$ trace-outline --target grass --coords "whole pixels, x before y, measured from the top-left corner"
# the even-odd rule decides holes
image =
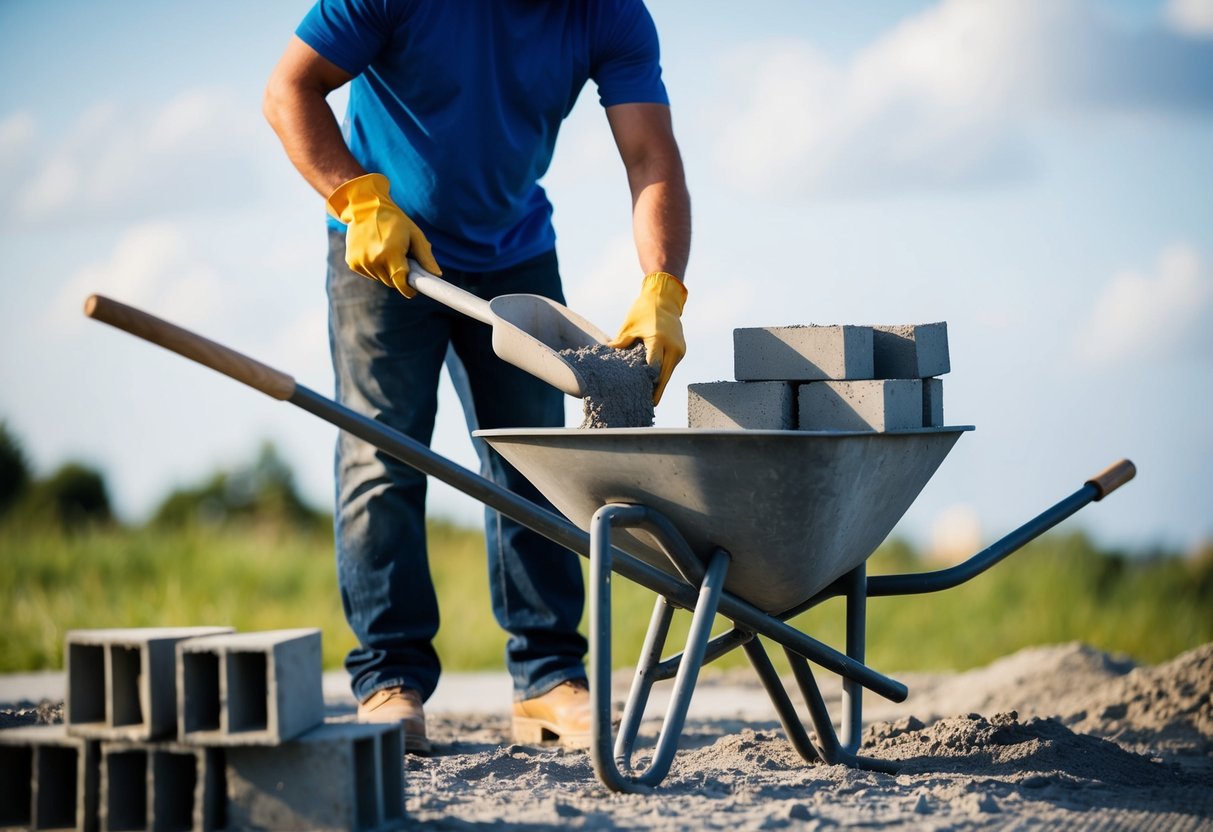
[[[342,612],[329,536],[253,526],[173,530],[109,528],[74,534],[10,523],[0,528],[0,609],[5,610],[5,626],[0,632],[0,672],[62,668],[64,635],[71,628],[224,624],[246,631],[311,626],[322,629],[325,667],[337,668],[353,642]],[[1098,552],[1080,535],[1043,537],[985,574],[960,587],[930,596],[871,599],[868,618],[868,661],[888,672],[911,669],[960,669],[980,665],[1027,645],[1079,640],[1103,650],[1126,653],[1143,662],[1160,662],[1213,638],[1213,556],[1193,558],[1160,555],[1133,557]],[[500,669],[505,641],[491,614],[481,533],[437,521],[430,526],[431,566],[444,620],[436,644],[447,670]],[[622,579],[613,583],[615,662],[620,668],[634,661],[653,605],[653,594]],[[842,603],[833,600],[793,621],[828,645],[843,646]],[[924,569],[904,545],[885,546],[869,563],[870,574]],[[669,644],[684,640],[690,615],[679,612]],[[744,657],[737,651],[719,662],[722,667],[743,665]]]

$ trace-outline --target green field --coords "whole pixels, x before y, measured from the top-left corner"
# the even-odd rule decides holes
[[[0,672],[61,668],[64,634],[71,628],[228,624],[242,630],[313,626],[323,630],[325,666],[335,669],[353,642],[341,612],[330,537],[324,532],[291,531],[280,525],[233,524],[170,529],[109,527],[68,534],[51,527],[7,523],[0,527],[0,604],[5,622],[0,634]],[[1141,662],[1158,662],[1213,638],[1213,555],[1184,558],[1162,554],[1130,557],[1097,551],[1079,534],[1045,536],[987,573],[958,588],[929,596],[872,599],[869,604],[868,662],[881,670],[958,669],[979,665],[1024,646],[1078,640],[1103,650],[1127,653]],[[431,525],[431,558],[444,621],[437,644],[447,670],[501,669],[504,638],[490,612],[481,533],[439,522]],[[651,593],[622,579],[614,582],[616,665],[633,663],[654,600]],[[834,646],[842,646],[841,602],[832,601],[795,621],[806,631]],[[870,573],[924,569],[907,547],[893,543],[883,548],[870,562]],[[689,615],[679,612],[672,639],[683,639]],[[727,667],[745,662],[739,651],[720,662]]]

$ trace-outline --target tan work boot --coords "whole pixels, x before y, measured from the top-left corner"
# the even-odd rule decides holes
[[[564,682],[541,696],[526,700],[516,701],[513,706],[513,735],[516,742],[530,744],[541,744],[551,742],[570,748],[586,748],[590,745],[591,722],[591,704],[587,682],[577,679]]]
[[[426,755],[431,754],[432,746],[426,734],[425,718],[420,694],[414,690],[394,687],[380,690],[373,694],[359,705],[357,716],[359,722],[370,723],[403,723],[406,753]]]

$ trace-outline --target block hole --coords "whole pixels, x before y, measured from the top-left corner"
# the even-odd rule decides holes
[[[382,772],[384,819],[389,821],[403,818],[405,813],[404,769],[404,743],[402,730],[391,730],[381,736],[380,748]]]
[[[374,736],[353,741],[353,774],[356,791],[356,810],[359,829],[371,829],[378,826],[378,776]]]
[[[11,745],[2,745],[0,749],[0,782],[4,785],[5,797],[0,800],[0,827],[28,827],[32,825],[32,800],[33,748],[29,746]]]
[[[130,750],[105,754],[104,771],[105,788],[103,812],[103,827],[114,832],[123,832],[127,830],[143,830],[147,828],[147,806],[148,766],[147,753],[142,750]]]
[[[137,647],[114,644],[110,646],[110,679],[112,703],[111,722],[112,727],[140,725],[144,722],[143,710],[140,696],[142,668],[142,651]]]
[[[68,648],[67,664],[68,690],[66,720],[68,724],[104,723],[106,719],[106,683],[104,646],[69,643]]]
[[[152,758],[153,816],[155,829],[161,832],[176,832],[193,829],[198,779],[199,757],[192,753],[180,753],[165,751],[155,751]]]
[[[73,828],[77,826],[79,749],[69,746],[39,746],[37,754],[37,778],[36,825],[38,829],[56,829]]]
[[[182,717],[184,734],[220,730],[221,699],[220,694],[220,666],[218,653],[182,651],[182,690],[183,704]]]
[[[233,651],[227,654],[227,682],[228,730],[230,734],[251,731],[265,731],[268,727],[268,694],[267,657],[265,653]]]

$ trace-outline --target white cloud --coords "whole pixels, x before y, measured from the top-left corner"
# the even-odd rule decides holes
[[[256,108],[224,90],[194,89],[182,92],[157,109],[126,109],[111,101],[98,104],[81,113],[71,127],[32,152],[27,149],[25,164],[0,166],[0,185],[6,193],[22,193],[22,199],[8,201],[8,221],[37,225],[58,222],[69,212],[75,222],[101,219],[118,220],[242,206],[262,189],[261,161],[272,151],[272,135]],[[0,124],[0,145],[5,146],[37,131],[32,119],[17,115]]]
[[[1213,47],[1176,37],[1159,28],[1145,33],[1122,32],[1091,0],[943,0],[894,28],[841,66],[828,61],[809,41],[783,38],[742,44],[721,59],[721,77],[745,79],[723,86],[731,117],[721,128],[716,162],[742,190],[763,193],[899,191],[904,189],[971,187],[1020,178],[1033,168],[1032,127],[1055,116],[1125,110],[1213,110]]]
[[[1213,37],[1213,0],[1169,0],[1165,7],[1164,17],[1176,30],[1188,35],[1199,37]]]
[[[216,271],[195,257],[185,228],[169,222],[147,222],[130,227],[119,239],[106,261],[84,265],[70,277],[49,310],[51,325],[78,326],[83,319],[79,310],[84,298],[95,292],[153,312],[174,322],[197,326],[217,309],[217,300],[223,294]]]
[[[1131,270],[1122,271],[1113,277],[1095,300],[1090,316],[1076,336],[1075,351],[1080,359],[1092,365],[1122,368],[1152,360],[1179,360],[1213,356],[1213,273],[1194,248],[1177,243],[1162,251],[1152,273],[1144,274]]]

